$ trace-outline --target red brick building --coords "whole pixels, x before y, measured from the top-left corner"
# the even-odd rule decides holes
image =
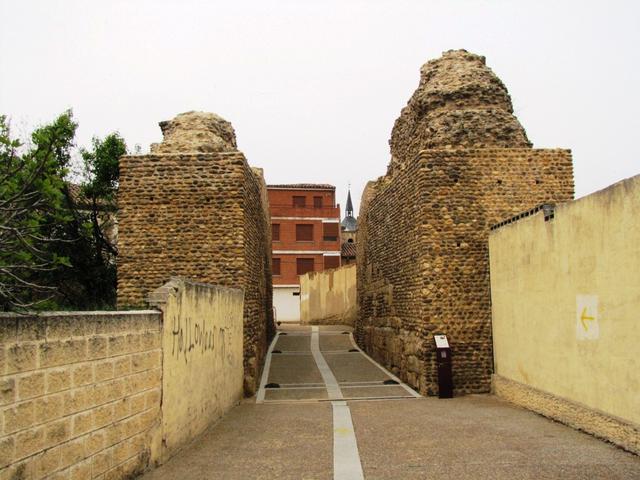
[[[291,184],[287,185],[271,185],[267,186],[271,215],[272,228],[273,294],[273,302],[277,320],[294,322],[300,320],[299,299],[299,276],[310,271],[321,271],[325,269],[339,267],[341,259],[340,208],[335,202],[335,187],[331,185],[315,184]]]

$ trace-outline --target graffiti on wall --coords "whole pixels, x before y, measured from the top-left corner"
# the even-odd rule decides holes
[[[220,358],[226,358],[226,345],[230,339],[230,334],[225,327],[215,327],[213,318],[208,319],[206,318],[194,320],[191,316],[182,316],[175,314],[172,318],[172,326],[171,330],[172,338],[172,356],[184,359],[185,363],[188,363],[190,355],[194,353],[204,354],[206,352],[215,350],[217,336],[218,340]]]

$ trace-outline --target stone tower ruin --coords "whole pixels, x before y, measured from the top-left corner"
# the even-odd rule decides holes
[[[213,113],[187,112],[160,124],[164,138],[162,143],[152,145],[149,155],[125,156],[120,159],[119,214],[118,306],[144,306],[148,294],[162,285],[172,276],[182,276],[200,282],[244,289],[244,351],[245,391],[250,394],[255,390],[258,375],[268,344],[275,331],[272,315],[271,254],[270,224],[266,186],[261,170],[251,168],[236,145],[235,133],[231,124]]]
[[[367,185],[361,204],[358,239],[358,292],[359,316],[356,325],[356,339],[366,351],[424,394],[437,394],[434,334],[447,334],[452,348],[455,393],[489,392],[493,368],[488,247],[488,231],[493,224],[543,203],[563,202],[573,199],[573,172],[570,150],[533,148],[522,126],[514,115],[510,97],[504,85],[486,65],[484,57],[458,50],[445,52],[442,57],[422,66],[419,86],[395,123],[390,142],[392,157],[386,175]]]

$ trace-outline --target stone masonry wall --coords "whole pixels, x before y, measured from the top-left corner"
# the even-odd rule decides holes
[[[426,184],[419,161],[407,165],[400,176],[392,181],[387,177],[369,183],[363,194],[358,220],[357,258],[359,263],[357,271],[358,316],[355,327],[356,340],[363,349],[379,362],[388,367],[410,385],[418,387],[425,385],[425,369],[423,363],[423,336],[419,333],[424,316],[424,303],[420,301],[421,289],[421,274],[419,258],[423,248],[420,217],[427,200]]]
[[[123,306],[141,305],[148,294],[174,276],[181,276],[200,282],[243,289],[245,296],[244,319],[245,389],[248,394],[253,392],[267,344],[273,331],[270,279],[271,275],[269,227],[261,186],[264,182],[252,171],[242,153],[234,151],[222,153],[172,153],[122,157],[120,161],[118,287],[118,305]]]
[[[356,339],[366,351],[424,394],[437,394],[437,375],[432,334],[447,333],[452,349],[455,393],[489,392],[492,369],[491,313],[487,238],[491,225],[544,202],[561,202],[573,199],[572,159],[569,150],[538,150],[527,148],[485,148],[481,149],[443,149],[423,150],[412,162],[408,162],[367,189],[367,201],[359,216],[358,269],[359,318],[356,327]]]
[[[70,478],[75,479],[104,478],[123,478],[141,471],[149,465],[159,444],[161,384],[160,313],[151,311],[127,312],[54,313],[35,316],[0,315],[0,479]]]
[[[442,57],[431,60],[421,67],[419,85],[401,112],[394,125],[389,143],[392,157],[389,166],[389,172],[413,160],[422,149],[459,148],[520,148],[532,147],[524,129],[514,114],[510,96],[504,84],[486,64],[485,57],[462,50],[451,50],[443,53]]]
[[[244,229],[243,190],[245,160],[240,152],[210,154],[165,154],[121,157],[120,161],[119,212],[118,305],[123,306],[144,306],[147,295],[174,276],[182,276],[205,283],[231,286],[242,281],[237,275],[243,276],[244,262],[243,233]]]
[[[245,321],[244,334],[244,345],[245,393],[249,395],[255,393],[262,365],[269,343],[275,334],[275,325],[273,319],[271,261],[271,230],[266,183],[260,169],[251,169],[245,162],[244,169],[244,234],[245,238],[244,245],[245,274],[244,285],[244,317]]]

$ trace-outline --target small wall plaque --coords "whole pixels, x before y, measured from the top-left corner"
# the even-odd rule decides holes
[[[449,348],[449,344],[446,335],[434,335],[434,338],[436,343],[436,347],[439,348]]]

